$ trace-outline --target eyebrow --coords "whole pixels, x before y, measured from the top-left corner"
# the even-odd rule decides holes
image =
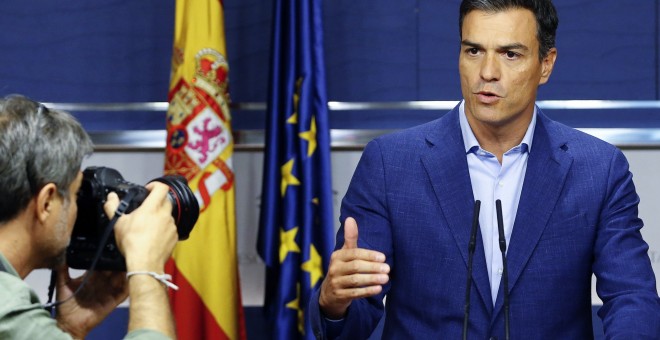
[[[511,50],[519,50],[528,51],[529,49],[528,47],[520,43],[514,43],[506,45],[500,46],[496,49],[502,51],[502,50],[506,51]],[[462,40],[461,45],[467,46],[480,49],[484,49],[483,45],[467,40]]]

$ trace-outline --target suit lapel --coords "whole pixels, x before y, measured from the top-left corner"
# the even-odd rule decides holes
[[[507,252],[507,259],[509,278],[509,292],[514,287],[524,268],[532,254],[545,228],[562,190],[564,183],[572,162],[572,157],[562,149],[567,141],[561,139],[560,134],[553,129],[552,122],[539,111],[532,146],[529,156],[523,187],[510,242]],[[503,292],[500,288],[496,302],[494,318],[503,306]]]
[[[427,135],[426,140],[428,147],[422,154],[422,160],[435,194],[448,226],[467,267],[468,257],[468,245],[474,207],[474,201],[464,145],[458,117],[458,108],[455,108],[441,119]],[[473,281],[488,312],[492,311],[492,301],[483,248],[480,236],[476,236],[478,240],[473,262]]]

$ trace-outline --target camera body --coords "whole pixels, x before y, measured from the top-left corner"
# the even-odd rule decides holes
[[[83,172],[83,178],[77,200],[78,212],[71,238],[66,254],[67,263],[69,267],[79,269],[89,269],[97,252],[101,252],[99,259],[94,269],[99,270],[125,271],[126,267],[124,258],[117,247],[113,232],[107,230],[110,226],[110,220],[106,215],[103,207],[110,192],[115,192],[121,200],[128,199],[128,204],[125,214],[130,213],[140,206],[150,192],[145,187],[126,181],[117,170],[105,167],[88,167]],[[167,184],[170,188],[168,197],[172,205],[172,213],[177,229],[179,240],[187,239],[199,215],[199,205],[193,193],[187,185],[186,179],[181,176],[165,176],[151,180]],[[105,231],[109,233],[108,240],[101,245]]]

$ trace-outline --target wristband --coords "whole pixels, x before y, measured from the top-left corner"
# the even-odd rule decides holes
[[[159,274],[154,272],[146,271],[133,271],[131,272],[127,272],[126,277],[128,278],[127,279],[134,275],[147,275],[152,277],[159,281],[169,288],[176,290],[180,288],[169,280],[173,279],[172,278],[170,274]]]

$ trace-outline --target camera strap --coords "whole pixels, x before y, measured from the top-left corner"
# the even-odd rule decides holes
[[[126,211],[135,195],[135,192],[129,191],[121,200],[114,214],[102,236],[97,247],[97,251],[89,269],[85,273],[82,281],[80,285],[73,294],[64,300],[60,301],[51,302],[53,298],[54,289],[57,279],[56,270],[52,270],[51,275],[51,280],[49,286],[48,299],[47,303],[42,307],[50,312],[51,316],[55,317],[55,307],[62,304],[77,295],[86,284],[89,278],[102,254],[104,245],[105,245],[114,229],[114,227],[117,221]]]
[[[93,271],[95,268],[97,263],[101,256],[104,245],[106,244],[111,234],[114,230],[114,227],[117,221],[126,211],[135,195],[135,192],[129,191],[122,199],[119,204],[114,214],[102,236],[99,243],[97,247],[97,251],[88,271]]]
[[[112,220],[111,221],[113,227],[115,222],[116,224],[116,220],[124,214],[133,198],[136,195],[131,191],[125,195],[124,199],[121,200],[116,210]]]

